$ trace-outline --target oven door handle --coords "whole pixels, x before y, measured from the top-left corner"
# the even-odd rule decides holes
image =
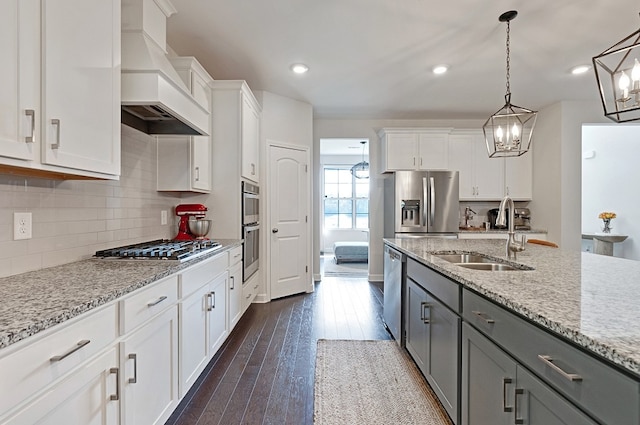
[[[260,226],[259,224],[254,224],[256,225],[246,225],[244,226],[244,230],[245,232],[249,232],[259,230]]]

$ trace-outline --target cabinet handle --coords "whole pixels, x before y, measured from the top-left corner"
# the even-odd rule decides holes
[[[518,396],[525,394],[523,389],[515,388],[514,407],[515,412],[514,419],[514,423],[518,425],[520,424],[524,424],[524,420],[522,417],[518,418],[517,416],[518,408]]]
[[[251,175],[255,175],[256,174],[255,171],[255,164],[253,163],[251,163]]]
[[[479,317],[488,324],[492,324],[495,323],[495,320],[490,318],[486,313],[479,311],[472,311],[472,313]]]
[[[60,120],[58,119],[51,119],[51,124],[56,127],[56,143],[52,143],[51,146],[52,149],[59,149],[61,145],[60,140]]]
[[[538,355],[538,358],[544,363],[558,373],[563,377],[571,382],[576,381],[582,381],[582,377],[577,374],[567,373],[553,362],[553,358],[548,355]]]
[[[254,286],[254,290],[256,290],[258,288],[259,284],[257,282]]]
[[[167,299],[167,296],[161,296],[155,301],[151,302],[147,304],[148,307],[152,307],[155,306],[163,301]]]
[[[512,379],[510,378],[503,378],[503,400],[502,404],[503,408],[503,412],[509,412],[513,411],[513,407],[509,406],[506,405],[506,393],[507,393],[506,389],[507,385],[512,383]]]
[[[212,311],[215,307],[215,291],[214,291],[207,293],[207,297],[209,300],[209,306],[207,307],[207,311]]]
[[[231,282],[230,286],[230,290],[234,290],[235,286],[235,276],[230,276],[230,280]]]
[[[417,165],[416,164],[416,159],[417,158],[413,157],[413,166]]]
[[[120,381],[119,368],[115,367],[113,367],[108,371],[112,374],[116,373],[116,393],[111,395],[110,396],[110,400],[115,401],[119,400],[120,398]]]
[[[245,299],[249,299],[252,295],[253,294],[248,294],[245,298]]]
[[[199,167],[195,167],[195,181],[199,181],[200,179],[199,171]]]
[[[35,127],[35,111],[31,109],[27,109],[26,111],[25,109],[25,116],[30,117],[31,125],[31,133],[30,135],[25,137],[25,142],[28,143],[33,143],[34,141]]]
[[[430,323],[430,321],[427,317],[426,319],[426,309],[430,307],[428,303],[426,302],[421,302],[421,321],[422,319],[423,323],[428,324]]]
[[[134,373],[133,377],[128,379],[128,382],[132,384],[138,383],[137,382],[137,354],[136,354],[133,353],[128,355],[128,358],[134,361]]]
[[[81,340],[72,348],[68,351],[64,353],[61,355],[57,355],[50,358],[51,363],[52,362],[57,362],[62,360],[75,352],[79,350],[90,343],[90,340]]]

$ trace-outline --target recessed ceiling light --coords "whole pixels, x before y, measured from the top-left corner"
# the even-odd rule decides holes
[[[303,74],[307,72],[309,70],[308,66],[307,66],[303,64],[295,64],[291,66],[291,70],[295,73],[299,74]]]
[[[574,75],[577,75],[582,74],[588,72],[591,68],[590,66],[586,65],[580,65],[571,69],[571,73]]]
[[[449,65],[438,65],[433,67],[432,72],[435,74],[443,74],[447,72],[449,67],[447,66]]]

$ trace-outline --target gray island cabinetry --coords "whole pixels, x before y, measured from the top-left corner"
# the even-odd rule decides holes
[[[637,290],[633,284],[640,265],[591,254],[569,252],[545,247],[529,247],[518,256],[516,267],[529,267],[525,270],[494,272],[465,268],[437,256],[442,253],[481,253],[498,262],[510,262],[504,256],[504,243],[490,240],[439,240],[426,238],[421,240],[386,239],[384,243],[407,255],[403,318],[407,349],[454,423],[465,425],[537,424],[636,425],[640,424],[640,355],[634,318],[638,308]],[[610,265],[604,283],[600,270]],[[601,311],[608,302],[606,313]]]
[[[406,347],[416,363],[454,422],[458,423],[459,350],[460,318],[457,313],[459,306],[459,284],[449,280],[411,259],[407,259],[406,301]]]

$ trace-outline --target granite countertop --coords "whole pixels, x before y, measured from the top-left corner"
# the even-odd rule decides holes
[[[453,251],[478,252],[506,261],[504,241],[485,239],[383,239],[388,243],[415,259],[424,264],[553,332],[562,336],[596,355],[617,365],[640,380],[640,324],[638,318],[640,310],[640,262],[613,257],[528,244],[525,251],[517,254],[517,263],[533,267],[533,271],[488,272],[463,268],[431,255],[437,252]]]
[[[486,230],[482,227],[474,227],[472,226],[468,228],[460,227],[457,233],[508,233],[508,229],[494,229]],[[533,233],[537,234],[542,233],[546,234],[548,230],[538,229],[533,228],[529,230],[516,230],[516,234],[528,234]]]
[[[158,280],[240,245],[240,240],[216,240],[222,244],[220,249],[192,260],[180,263],[166,261],[106,260],[90,259],[2,278],[0,282],[0,349],[5,347],[116,299]]]

